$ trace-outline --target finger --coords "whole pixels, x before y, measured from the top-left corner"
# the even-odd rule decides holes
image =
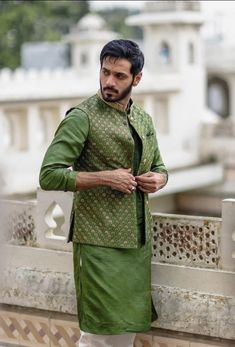
[[[138,187],[142,192],[147,193],[151,193],[152,191],[153,190],[146,189],[142,187]]]
[[[151,192],[156,190],[155,186],[150,185],[146,186],[148,185],[140,185],[139,184],[138,189],[142,189],[146,190],[151,191]]]
[[[136,187],[137,186],[137,182],[133,180],[132,183],[131,181],[132,186]]]
[[[152,183],[150,182],[154,183],[155,181],[155,177],[149,176],[151,177],[147,176],[137,176],[136,178],[137,182],[146,183]]]
[[[142,177],[150,177],[154,175],[154,173],[150,171],[149,171],[145,173],[137,176],[135,176],[139,178]]]
[[[143,188],[150,189],[152,188],[152,190],[155,186],[156,188],[156,185],[151,183],[141,183],[143,184],[138,184],[138,188],[139,186]]]

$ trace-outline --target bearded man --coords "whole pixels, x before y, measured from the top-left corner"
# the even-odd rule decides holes
[[[167,182],[167,171],[161,158],[151,117],[141,108],[133,103],[131,97],[132,87],[136,87],[141,80],[144,57],[137,44],[131,40],[112,40],[106,44],[100,53],[100,91],[67,112],[66,116],[57,129],[55,136],[45,155],[40,174],[40,186],[46,190],[74,191],[74,199],[71,217],[71,226],[68,240],[73,242],[74,273],[77,301],[79,326],[81,330],[80,347],[128,347],[133,346],[135,334],[149,330],[154,317],[151,296],[151,218],[148,203],[148,193],[152,193],[162,188]]]

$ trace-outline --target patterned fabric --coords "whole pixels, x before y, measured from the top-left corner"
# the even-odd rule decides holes
[[[165,168],[158,150],[155,133],[153,126],[151,117],[136,105],[131,105],[129,114],[106,103],[96,94],[76,107],[79,110],[84,111],[89,120],[89,132],[87,140],[82,152],[74,167],[75,171],[91,171],[111,170],[121,168],[128,168],[132,167],[134,152],[134,141],[129,130],[128,120],[138,134],[142,142],[142,155],[138,175],[150,171],[152,166],[157,166],[159,172],[166,172]],[[73,242],[83,243],[109,247],[126,248],[138,248],[137,231],[136,206],[136,194],[127,195],[107,187],[99,187],[75,193],[72,218]],[[148,197],[145,193],[144,203],[145,207],[145,220],[146,240],[150,240],[151,236],[151,217],[148,205]]]

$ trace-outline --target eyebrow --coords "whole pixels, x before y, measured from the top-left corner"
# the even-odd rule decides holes
[[[127,76],[129,75],[125,72],[119,71],[114,72],[115,75],[120,74],[118,75]],[[101,69],[108,72],[111,70],[105,67],[102,67]]]

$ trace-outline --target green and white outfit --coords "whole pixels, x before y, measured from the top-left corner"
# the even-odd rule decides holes
[[[74,202],[71,217],[71,224],[69,240],[73,240],[74,271],[78,308],[79,325],[82,331],[100,335],[112,335],[133,332],[141,332],[149,330],[152,318],[151,289],[151,217],[148,205],[148,196],[137,189],[133,194],[129,195],[113,190],[109,187],[99,187],[76,192],[76,176],[78,171],[98,171],[132,167],[134,176],[150,171],[167,173],[159,152],[151,117],[140,108],[132,103],[125,113],[117,103],[106,103],[97,93],[70,111],[57,130],[55,137],[47,151],[41,168],[40,181],[44,189],[51,190],[66,190],[75,192]],[[73,170],[68,169],[72,166]]]

